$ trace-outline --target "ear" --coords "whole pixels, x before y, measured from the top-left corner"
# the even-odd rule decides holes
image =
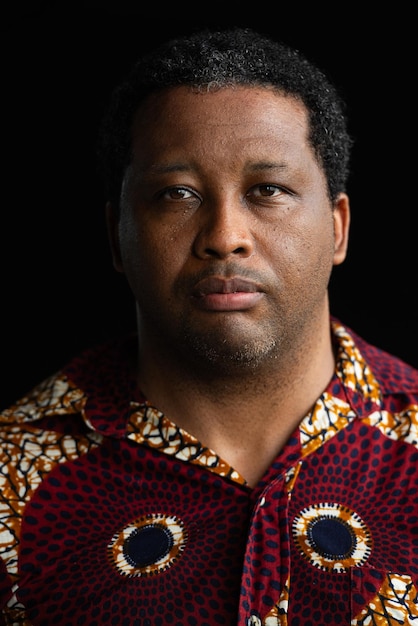
[[[347,252],[349,235],[350,219],[350,207],[348,195],[344,193],[340,193],[337,198],[333,207],[334,229],[334,257],[333,261],[334,265],[339,265],[345,260]]]
[[[105,207],[106,213],[106,222],[108,238],[114,267],[116,271],[123,273],[123,265],[120,250],[119,231],[118,224],[119,226],[118,209],[117,210],[111,202],[107,202]]]

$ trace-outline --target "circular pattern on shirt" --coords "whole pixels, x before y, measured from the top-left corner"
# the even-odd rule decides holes
[[[342,573],[351,567],[363,565],[367,560],[371,552],[372,546],[371,533],[366,525],[357,513],[337,503],[320,503],[311,505],[302,510],[294,519],[292,526],[293,537],[298,548],[307,560],[314,566],[324,570]]]
[[[111,563],[116,567],[120,574],[127,576],[147,576],[154,575],[169,568],[180,556],[187,542],[187,532],[182,521],[175,516],[164,515],[159,513],[145,515],[135,520],[115,534],[108,546],[108,553]]]

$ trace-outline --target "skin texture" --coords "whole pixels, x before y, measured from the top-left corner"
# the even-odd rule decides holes
[[[125,274],[137,302],[140,348],[137,380],[149,399],[178,423],[237,466],[250,481],[256,480],[329,381],[335,368],[329,328],[328,284],[333,265],[343,262],[346,254],[349,224],[349,201],[343,193],[332,206],[328,195],[324,174],[308,142],[308,125],[305,107],[297,100],[268,88],[236,87],[198,94],[186,87],[176,87],[150,97],[135,116],[133,160],[126,173],[119,208],[107,205],[108,227],[115,269]],[[259,453],[264,447],[263,462],[247,462],[254,445]],[[273,445],[264,434],[266,413],[275,436]]]

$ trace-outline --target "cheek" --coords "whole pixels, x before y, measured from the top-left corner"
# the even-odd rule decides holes
[[[314,221],[302,218],[287,225],[287,228],[274,228],[273,237],[269,239],[270,247],[274,252],[275,265],[282,274],[291,276],[293,281],[298,281],[315,280],[315,274],[319,280],[328,275],[333,265],[334,246],[333,223],[332,216],[327,217]]]
[[[152,266],[152,255],[154,247],[152,242],[140,224],[133,218],[131,213],[127,211],[120,219],[118,231],[121,258],[124,272],[131,286],[140,278],[142,274],[146,274]]]
[[[125,219],[120,225],[119,233],[122,263],[124,272],[133,291],[139,297],[141,292],[153,293],[167,291],[184,263],[184,251],[180,241],[170,233],[163,229],[156,228],[155,225],[139,224],[132,220]]]
[[[334,249],[334,233],[332,216],[326,220],[322,220],[320,228],[313,228],[310,233],[310,236],[301,238],[302,244],[302,252],[304,259],[306,269],[306,273],[310,275],[312,281],[327,284],[333,267]]]

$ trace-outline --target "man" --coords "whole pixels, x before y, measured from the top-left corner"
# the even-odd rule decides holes
[[[100,160],[108,198],[106,212],[114,269],[125,274],[137,305],[138,334],[86,351],[2,414],[2,624],[34,624],[250,626],[341,624],[411,624],[418,620],[418,449],[418,372],[402,361],[370,345],[329,314],[328,286],[333,267],[345,261],[350,221],[349,199],[346,188],[351,141],[346,129],[343,103],[325,76],[298,53],[247,29],[198,33],[167,44],[141,59],[114,94],[100,134]]]

